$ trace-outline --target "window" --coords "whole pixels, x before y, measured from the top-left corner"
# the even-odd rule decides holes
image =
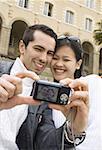
[[[44,15],[48,16],[52,16],[52,14],[53,4],[49,3],[50,2],[45,2],[44,9],[44,13],[43,11]]]
[[[89,8],[94,8],[94,0],[86,0],[86,6]]]
[[[18,3],[19,6],[21,7],[28,8],[28,0],[19,0]]]
[[[67,9],[66,14],[65,22],[66,22],[70,24],[73,24],[74,20],[74,13],[72,11],[68,11]]]
[[[89,65],[89,53],[85,51],[83,57],[83,61],[84,65],[88,67]]]
[[[92,20],[90,18],[86,18],[85,27],[86,30],[88,31],[92,31]]]

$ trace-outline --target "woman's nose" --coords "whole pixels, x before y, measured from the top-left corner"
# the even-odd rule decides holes
[[[63,62],[60,60],[59,59],[56,63],[56,66],[63,66]]]

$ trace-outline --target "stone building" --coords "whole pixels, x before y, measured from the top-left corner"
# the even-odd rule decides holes
[[[24,31],[27,26],[39,23],[42,23],[47,25],[53,28],[57,33],[59,35],[66,32],[72,35],[78,36],[81,39],[84,51],[84,74],[96,73],[97,74],[102,74],[102,45],[98,46],[96,45],[94,40],[93,37],[93,30],[97,28],[97,27],[96,23],[100,21],[102,18],[102,0],[0,0],[0,53],[1,57],[3,56],[12,58],[16,58],[17,55],[19,55],[18,48],[18,43],[21,38]]]

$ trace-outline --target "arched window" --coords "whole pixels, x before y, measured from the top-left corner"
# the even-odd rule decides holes
[[[84,65],[88,67],[89,65],[89,56],[90,58],[89,54],[89,50],[85,51],[84,50],[84,55],[83,59]]]
[[[83,58],[83,71],[87,73],[86,74],[94,73],[93,72],[93,48],[92,44],[87,41],[85,41],[82,45],[84,53]]]
[[[18,48],[19,42],[22,38],[24,32],[27,26],[28,26],[24,21],[20,20],[15,20],[17,21],[13,22],[10,36],[9,45],[9,49],[8,54],[10,57],[11,58],[15,58],[19,55],[19,51]]]

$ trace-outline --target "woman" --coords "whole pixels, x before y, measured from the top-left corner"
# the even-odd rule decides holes
[[[66,36],[62,35],[64,36],[60,36],[57,41],[55,52],[52,60],[50,68],[51,68],[52,74],[55,82],[63,82],[61,83],[66,84],[68,83],[68,87],[69,85],[69,84],[72,80],[80,77],[81,75],[82,66],[83,50],[81,44],[81,43],[78,37],[70,36]],[[81,94],[83,94],[82,92]]]
[[[58,40],[56,46],[56,51],[52,60],[51,66],[51,70],[54,78],[56,81],[59,81],[65,78],[70,78],[72,79],[80,77],[81,75],[82,62],[83,52],[80,41],[77,37],[69,36],[70,37],[66,36],[61,36]]]
[[[75,79],[75,78],[79,78],[81,75],[82,63],[83,53],[80,41],[78,38],[71,36],[61,36],[58,40],[56,47],[56,51],[52,60],[51,66],[51,70],[54,78],[56,82],[60,82],[59,81],[70,86],[68,79],[68,78]],[[100,131],[102,131],[101,126],[102,128],[102,120],[101,122],[99,118],[101,111],[102,103],[101,101],[99,102],[100,99],[102,99],[101,88],[102,90],[102,79],[95,75],[90,75],[88,76],[81,79],[83,79],[86,81],[87,81],[89,87],[90,103],[90,107],[88,124],[87,133],[84,142],[77,147],[77,150],[89,150],[94,148],[95,150],[100,149],[102,149],[102,145],[101,143],[102,137]],[[65,111],[63,107],[62,109],[64,111]],[[65,79],[66,77],[67,79]],[[63,79],[65,80],[62,80]],[[61,80],[63,81],[60,81]],[[92,132],[93,131],[95,132]]]
[[[80,40],[76,37],[72,36],[66,36],[62,35],[64,36],[59,37],[57,41],[55,52],[51,63],[51,69],[53,77],[55,82],[60,82],[65,85],[65,84],[69,86],[75,90],[74,94],[75,95],[70,98],[71,103],[69,104],[72,104],[72,108],[74,108],[74,111],[72,112],[71,110],[71,116],[73,114],[73,118],[82,117],[80,113],[77,117],[77,113],[79,108],[82,109],[82,104],[83,106],[83,110],[84,112],[84,108],[88,107],[88,103],[86,99],[85,91],[87,91],[87,88],[80,89],[80,87],[79,85],[79,89],[77,85],[77,89],[71,84],[71,81],[76,78],[78,78],[81,76],[82,62],[83,55],[83,51]],[[65,106],[59,106],[58,105],[58,109],[61,110],[61,107],[62,107],[62,111],[64,115],[68,114],[68,110],[70,111],[70,108],[68,109],[69,105]],[[85,99],[83,98],[80,100],[81,97],[84,97],[85,95]],[[78,122],[80,127],[81,123],[81,122]],[[74,121],[75,125],[77,124]],[[52,110],[54,111],[56,112],[56,110]],[[63,121],[64,123],[64,119],[62,119]],[[80,90],[79,91],[75,91],[77,90]],[[57,115],[58,113],[58,112],[56,113]],[[80,83],[78,84],[80,85]],[[58,126],[60,126],[59,124]]]

